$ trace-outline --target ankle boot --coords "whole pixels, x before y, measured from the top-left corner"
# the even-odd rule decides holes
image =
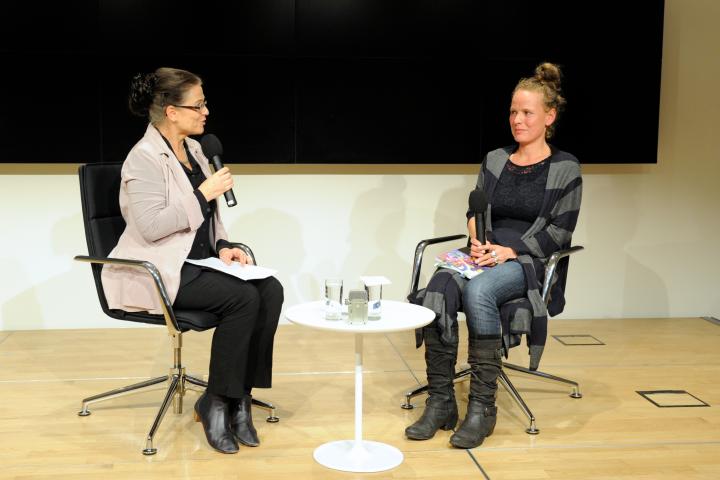
[[[423,414],[415,423],[405,429],[405,434],[409,439],[420,440],[426,440],[432,438],[438,429],[449,430],[456,426],[458,418],[458,413],[454,393],[454,382],[455,366],[457,355],[457,344],[449,346],[442,344],[438,329],[434,326],[424,327],[425,356],[428,386],[428,396]]]
[[[260,443],[252,420],[251,405],[252,399],[251,395],[247,394],[240,399],[235,400],[235,404],[231,416],[231,425],[232,433],[241,444],[252,447],[259,446]]]
[[[469,347],[469,362],[472,369],[468,406],[466,416],[462,424],[450,439],[450,443],[455,447],[468,449],[476,447],[482,444],[485,438],[493,433],[496,422],[497,409],[495,403],[497,388],[497,379],[502,365],[501,360],[502,339],[482,339],[470,338]]]
[[[195,404],[194,408],[195,414],[195,421],[201,421],[207,440],[211,447],[223,453],[234,453],[238,452],[239,448],[230,428],[229,408],[228,399],[226,397],[205,391],[199,398]]]

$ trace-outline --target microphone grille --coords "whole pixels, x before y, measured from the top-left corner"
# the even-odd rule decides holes
[[[475,213],[483,213],[486,211],[488,202],[484,193],[483,189],[476,189],[470,192],[468,203],[469,203],[469,210]]]
[[[206,157],[210,159],[215,156],[221,156],[223,152],[222,144],[215,134],[207,134],[202,137],[201,141],[201,145],[203,153]]]

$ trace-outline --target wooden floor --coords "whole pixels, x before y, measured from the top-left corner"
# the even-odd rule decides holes
[[[498,397],[499,417],[495,432],[481,447],[468,451],[453,449],[447,441],[451,432],[439,432],[433,439],[421,442],[405,440],[402,430],[421,415],[424,398],[416,398],[416,410],[400,410],[403,393],[425,377],[422,350],[415,350],[412,332],[365,337],[364,438],[396,445],[405,455],[405,463],[390,471],[373,474],[350,474],[327,469],[313,462],[312,451],[323,442],[353,438],[353,340],[350,336],[281,325],[276,340],[274,388],[255,392],[278,406],[279,424],[265,423],[263,410],[253,410],[262,444],[259,448],[242,448],[237,455],[222,455],[209,449],[200,426],[192,421],[191,409],[198,393],[189,392],[183,415],[168,413],[156,437],[157,456],[147,458],[140,453],[163,392],[156,390],[96,404],[88,417],[77,417],[81,398],[167,372],[170,361],[169,343],[162,329],[134,329],[0,332],[0,478],[145,479],[177,478],[200,479],[316,479],[381,478],[416,479],[720,479],[720,325],[700,318],[662,319],[551,321],[550,331],[568,344],[599,340],[604,345],[567,345],[550,337],[540,369],[580,381],[583,399],[570,399],[568,388],[510,373],[511,377],[536,416],[540,435],[525,434],[526,419],[501,387]],[[189,372],[203,374],[207,371],[210,333],[190,333],[185,336],[184,360]],[[666,394],[653,398],[660,404],[706,403],[710,405],[660,408],[636,391],[683,390],[696,397]],[[466,406],[467,383],[456,385],[462,417]],[[512,350],[511,360],[526,365],[523,346]],[[460,359],[466,358],[466,348],[461,349]]]

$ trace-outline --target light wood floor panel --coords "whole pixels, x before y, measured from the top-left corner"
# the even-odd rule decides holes
[[[423,453],[407,453],[403,464],[389,472],[358,474],[334,471],[321,466],[305,456],[284,455],[282,459],[270,457],[255,457],[252,452],[241,455],[244,451],[236,455],[215,455],[212,459],[174,460],[138,459],[134,461],[110,464],[71,464],[55,467],[44,464],[30,464],[13,466],[0,473],[1,478],[26,479],[51,478],[72,480],[113,479],[150,480],[172,478],[181,478],[205,480],[226,479],[246,480],[251,479],[277,480],[296,479],[345,480],[364,479],[412,479],[427,480],[441,478],[449,478],[461,480],[474,480],[482,478],[476,465],[465,451],[451,451],[433,452],[431,456]]]
[[[89,330],[21,331],[12,332],[0,346],[4,368],[0,369],[0,381],[13,380],[33,381],[84,378],[99,378],[123,376],[144,377],[166,374],[172,355],[167,338],[167,330],[151,328],[135,329]],[[186,356],[193,350],[192,342],[188,341]]]
[[[201,426],[193,421],[189,409],[197,395],[188,393],[185,414],[177,416],[169,412],[155,440],[159,450],[156,458],[145,458],[140,453],[145,435],[159,403],[161,393],[157,391],[134,395],[96,405],[91,416],[83,418],[74,415],[82,395],[114,387],[110,381],[53,382],[48,396],[48,385],[38,382],[28,385],[21,392],[4,384],[0,391],[8,406],[0,418],[3,434],[0,438],[0,463],[14,465],[10,471],[47,475],[74,476],[92,478],[93,473],[130,478],[139,467],[137,478],[143,478],[142,465],[162,465],[148,472],[149,478],[161,478],[189,462],[189,478],[204,478],[202,468],[195,462],[210,462],[208,477],[257,473],[271,465],[271,474],[261,478],[280,478],[294,471],[316,472],[310,478],[347,478],[314,464],[312,453],[316,447],[328,441],[353,438],[353,375],[316,375],[310,390],[305,376],[287,377],[285,385],[273,389],[273,400],[284,407],[279,409],[280,423],[270,424],[263,421],[264,412],[254,409],[255,421],[263,446],[255,449],[243,448],[238,456],[226,456],[210,451],[205,441]],[[389,399],[394,385],[410,378],[406,374],[369,374],[365,385],[366,399],[363,422],[365,438],[390,443],[406,452],[408,460],[388,478],[431,478],[412,474],[418,466],[428,462],[424,456],[414,454],[430,451],[438,466],[447,458],[445,469],[455,470],[459,478],[472,478],[479,471],[466,452],[447,449],[447,432],[430,442],[409,442],[401,436],[408,415]],[[28,410],[45,414],[27,416]],[[385,399],[377,403],[371,400],[377,397]],[[0,470],[0,479],[9,473]],[[282,467],[275,471],[274,464]],[[94,469],[85,463],[92,462]]]
[[[490,478],[509,480],[553,479],[574,480],[629,480],[633,479],[654,480],[717,480],[720,476],[720,445],[684,445],[680,443],[673,444],[617,448],[604,446],[581,448],[546,449],[542,448],[524,449],[477,449],[474,454]]]
[[[499,418],[495,432],[482,446],[467,452],[451,448],[447,442],[452,432],[442,432],[425,442],[408,441],[402,430],[421,415],[425,397],[415,398],[416,409],[408,411],[399,408],[404,392],[424,379],[423,349],[415,350],[412,332],[365,336],[364,438],[393,444],[405,453],[405,463],[390,472],[356,475],[329,470],[315,463],[311,454],[320,443],[353,437],[353,336],[281,325],[276,339],[274,388],[255,392],[257,396],[277,404],[280,423],[267,424],[262,409],[252,411],[263,444],[258,448],[242,448],[238,455],[222,455],[208,449],[201,426],[192,421],[191,408],[198,394],[188,393],[183,415],[168,413],[156,437],[157,456],[145,457],[139,452],[164,392],[157,390],[95,404],[89,418],[75,416],[83,397],[166,373],[171,356],[163,329],[142,329],[0,332],[0,478],[147,479],[174,478],[338,479],[342,478],[615,479],[720,479],[720,384],[720,354],[717,350],[720,326],[700,319],[635,319],[629,320],[551,321],[551,335],[591,334],[607,344],[600,346],[565,346],[549,337],[541,369],[580,381],[584,399],[569,399],[570,388],[508,372],[535,415],[541,435],[524,434],[527,421],[502,387],[498,396]],[[657,408],[635,391],[684,389],[708,403],[711,407]],[[191,373],[206,374],[212,332],[186,334],[183,360]],[[462,418],[466,406],[467,382],[456,385]],[[524,346],[511,351],[511,360],[522,365],[528,362]],[[463,325],[460,364],[466,357],[466,333]]]
[[[720,420],[720,412],[715,408],[658,408],[636,393],[635,389],[653,389],[684,388],[712,405],[718,405],[720,390],[716,383],[706,380],[720,376],[720,366],[714,367],[695,367],[693,382],[687,383],[688,368],[678,367],[668,368],[654,375],[639,369],[617,369],[612,372],[597,372],[593,379],[582,382],[584,399],[571,399],[563,388],[536,388],[538,383],[513,376],[517,388],[525,398],[536,417],[541,434],[534,438],[535,445],[576,443],[580,444],[612,442],[619,443],[635,443],[639,441],[720,441],[720,434],[716,428]],[[526,420],[504,390],[500,389],[498,404],[502,416],[508,420],[501,424],[501,432],[521,431],[526,425]],[[562,372],[569,377],[582,378],[583,370]],[[522,437],[508,435],[506,442],[523,441]],[[462,392],[468,391],[463,384]]]

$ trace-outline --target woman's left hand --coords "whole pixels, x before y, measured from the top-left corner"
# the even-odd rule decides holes
[[[505,262],[509,260],[517,258],[516,252],[511,248],[487,242],[478,248],[484,250],[484,252],[480,257],[476,258],[476,263],[481,266],[489,266],[491,267]]]
[[[226,264],[229,265],[234,261],[238,261],[241,265],[252,264],[252,260],[246,255],[244,251],[239,248],[222,248],[218,253],[219,258]]]

